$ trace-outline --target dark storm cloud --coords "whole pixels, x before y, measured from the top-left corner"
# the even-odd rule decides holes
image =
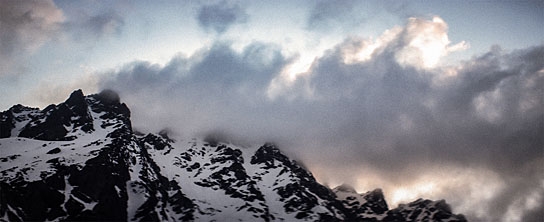
[[[238,4],[225,1],[221,1],[214,4],[204,5],[200,8],[198,12],[197,19],[201,27],[207,30],[213,30],[220,34],[228,30],[230,26],[238,23],[242,23],[246,22],[248,16],[243,7]]]
[[[496,220],[507,217],[509,211],[528,212],[527,217],[536,216],[530,207],[516,207],[530,196],[540,195],[537,205],[544,199],[543,176],[543,162],[544,104],[542,93],[544,82],[544,45],[511,52],[504,52],[498,47],[454,67],[427,69],[399,62],[398,53],[408,44],[405,40],[409,34],[405,30],[371,56],[368,60],[345,63],[345,53],[359,44],[357,39],[349,39],[317,58],[306,74],[294,80],[288,94],[272,99],[267,94],[269,86],[292,60],[282,56],[280,47],[255,42],[238,52],[226,43],[216,44],[188,58],[176,57],[164,66],[140,62],[133,63],[103,79],[101,87],[119,90],[122,98],[133,109],[135,127],[158,131],[167,127],[185,136],[208,132],[235,137],[242,140],[255,142],[276,141],[287,151],[311,166],[320,166],[322,178],[344,177],[336,180],[352,181],[360,172],[354,169],[363,167],[382,176],[390,183],[410,183],[426,173],[442,175],[439,179],[447,179],[447,172],[440,171],[449,167],[483,169],[496,173],[504,185],[489,202],[485,202],[486,220]],[[465,187],[447,191],[458,195],[447,200],[462,205],[473,200],[468,197],[480,192],[465,194]],[[475,212],[464,212],[471,218],[478,218]]]
[[[62,11],[56,7],[53,1],[30,1],[0,0],[0,76],[13,71],[14,62],[35,50],[58,34],[64,19]]]

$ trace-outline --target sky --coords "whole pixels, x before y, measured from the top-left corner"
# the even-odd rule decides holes
[[[544,1],[185,1],[142,1],[0,0],[0,111],[19,103],[43,108],[49,104],[63,102],[75,88],[90,94],[113,88],[131,109],[134,130],[156,132],[166,128],[179,138],[213,135],[238,144],[277,143],[283,151],[304,164],[320,182],[332,187],[346,182],[362,192],[382,187],[390,207],[420,198],[446,199],[456,213],[463,213],[471,221],[541,221],[544,216],[544,63]]]

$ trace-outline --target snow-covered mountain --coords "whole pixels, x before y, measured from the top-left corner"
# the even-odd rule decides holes
[[[79,90],[72,93],[66,101],[57,105],[51,105],[42,110],[16,105],[0,114],[0,221],[71,221],[75,220],[110,221],[446,221],[466,221],[462,215],[455,215],[444,201],[420,200],[389,210],[380,189],[359,195],[351,186],[343,185],[332,190],[318,183],[309,171],[290,159],[271,142],[260,146],[246,147],[204,139],[172,140],[166,133],[146,134],[137,133],[132,130],[130,119],[130,111],[115,92],[107,90],[98,94],[86,96]]]

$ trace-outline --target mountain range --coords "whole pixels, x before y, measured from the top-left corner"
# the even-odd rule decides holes
[[[48,106],[42,110],[21,105],[16,105],[0,114],[0,221],[245,221],[467,221],[463,215],[452,213],[450,206],[443,200],[436,201],[421,199],[390,209],[385,200],[382,190],[378,189],[364,193],[358,193],[350,186],[345,184],[331,189],[319,183],[308,169],[290,158],[273,143],[267,143],[255,146],[241,146],[210,138],[172,139],[165,130],[158,133],[141,133],[132,129],[129,108],[121,102],[118,94],[111,90],[85,96],[81,90],[76,90],[62,103]]]

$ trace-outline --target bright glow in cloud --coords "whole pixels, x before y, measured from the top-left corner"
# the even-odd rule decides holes
[[[452,204],[454,212],[460,212],[473,218],[479,218],[482,220],[492,220],[489,214],[489,210],[493,207],[492,203],[497,197],[497,193],[504,191],[507,186],[506,182],[496,173],[482,168],[469,170],[465,167],[457,166],[442,166],[433,170],[429,170],[424,174],[418,175],[417,178],[408,182],[404,179],[399,182],[383,181],[383,176],[378,172],[370,172],[366,170],[361,170],[362,176],[356,180],[356,184],[357,190],[362,193],[372,189],[379,184],[390,184],[387,186],[382,186],[386,200],[390,208],[413,201],[419,198],[430,199],[435,200],[444,199]],[[468,198],[456,198],[456,196],[470,197]],[[532,201],[533,205],[539,203],[539,201]],[[516,208],[515,213],[521,212]],[[332,185],[340,185],[336,183]]]
[[[450,47],[450,41],[447,35],[448,27],[444,20],[439,17],[434,17],[431,21],[424,20],[416,18],[410,18],[408,23],[404,31],[404,35],[402,39],[406,45],[406,46],[396,53],[396,58],[402,65],[411,65],[420,68],[432,68],[436,66],[442,57],[446,55],[450,52],[466,49],[469,46],[464,42],[460,42]]]
[[[387,30],[373,42],[372,39],[364,40],[358,40],[354,39],[353,43],[353,47],[346,47],[343,49],[344,63],[349,64],[360,62],[364,62],[370,60],[375,53],[379,53],[383,51],[385,47],[397,38],[399,38],[399,36],[403,30],[401,27],[396,27]]]
[[[364,62],[370,60],[372,56],[386,49],[384,47],[402,47],[395,50],[395,59],[402,65],[408,65],[423,69],[433,68],[437,66],[442,58],[452,52],[464,50],[469,47],[467,43],[463,41],[451,46],[448,36],[448,27],[444,20],[439,17],[435,16],[430,21],[418,18],[410,18],[406,26],[402,28],[397,27],[387,30],[379,37],[374,41],[371,39],[354,39],[350,41],[351,47],[343,47],[344,62],[348,64],[359,62]]]
[[[410,187],[401,187],[397,188],[392,192],[391,205],[391,206],[395,206],[399,204],[400,203],[406,203],[422,197],[425,196],[431,196],[435,188],[435,184],[431,182],[422,182],[419,184],[417,184]]]
[[[299,56],[292,62],[288,65],[284,67],[279,75],[272,79],[267,89],[267,95],[269,99],[274,100],[281,96],[285,97],[288,99],[293,99],[300,95],[296,94],[289,94],[293,92],[291,90],[297,82],[297,78],[303,78],[308,75],[312,63],[316,59],[308,56]],[[308,89],[304,91],[304,95],[312,95],[311,90]]]

